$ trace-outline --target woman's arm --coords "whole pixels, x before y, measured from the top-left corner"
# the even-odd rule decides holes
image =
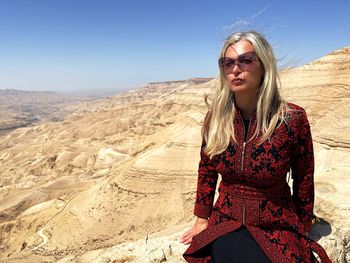
[[[296,142],[294,143],[291,170],[292,168],[293,188],[293,195],[292,197],[299,217],[304,226],[304,231],[308,234],[311,230],[311,223],[313,214],[314,202],[314,158],[313,145],[310,127],[305,110],[303,108],[298,121],[298,129],[296,133]]]

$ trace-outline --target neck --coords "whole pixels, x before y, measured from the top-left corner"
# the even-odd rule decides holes
[[[256,93],[256,95],[246,94],[240,94],[236,93],[235,96],[235,101],[236,105],[240,110],[242,114],[241,114],[243,119],[250,119],[251,116],[256,109],[257,104],[257,100],[258,98]]]

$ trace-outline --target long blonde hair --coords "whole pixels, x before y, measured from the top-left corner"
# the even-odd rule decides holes
[[[262,134],[259,144],[270,138],[279,121],[285,119],[286,108],[286,104],[282,99],[279,93],[278,88],[277,81],[279,81],[276,62],[271,46],[267,41],[260,33],[253,31],[247,32],[238,32],[229,36],[226,40],[220,54],[220,58],[224,56],[226,51],[229,46],[241,40],[247,40],[253,45],[254,49],[262,64],[264,69],[263,81],[259,90],[256,112],[257,124],[253,136],[249,139],[257,138],[261,130]],[[222,67],[220,67],[220,78],[217,82],[215,94],[211,106],[208,102],[208,95],[205,95],[204,99],[209,109],[204,121],[202,135],[206,142],[205,153],[211,158],[215,155],[222,153],[228,147],[231,136],[236,143],[236,140],[234,132],[233,123],[236,113],[234,105],[234,94],[229,87],[224,73]]]

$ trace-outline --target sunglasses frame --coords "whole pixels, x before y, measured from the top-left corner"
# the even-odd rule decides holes
[[[232,71],[235,65],[237,65],[240,69],[244,71],[249,70],[249,68],[253,61],[260,61],[260,60],[257,55],[254,51],[250,51],[252,52],[247,52],[239,55],[236,59],[225,57],[223,57],[219,58],[218,63],[220,68],[221,68],[225,71]],[[228,60],[233,64],[229,66],[224,65],[224,61],[225,63]],[[246,61],[249,61],[249,63],[246,63]],[[250,59],[247,59],[247,55],[248,57]],[[251,56],[252,54],[253,58]]]

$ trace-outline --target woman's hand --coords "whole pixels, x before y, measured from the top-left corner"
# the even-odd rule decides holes
[[[208,220],[206,219],[197,217],[195,223],[191,229],[187,231],[180,237],[179,241],[184,244],[186,245],[192,242],[192,237],[197,234],[201,232],[206,229],[207,229],[208,225]]]

